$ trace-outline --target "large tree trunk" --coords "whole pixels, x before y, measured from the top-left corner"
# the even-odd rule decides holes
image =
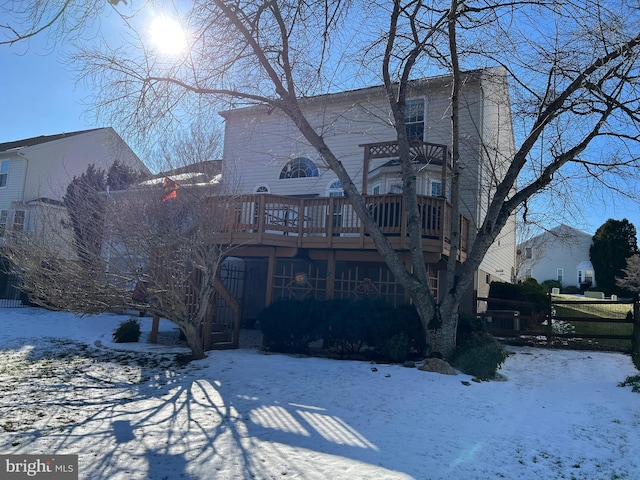
[[[455,355],[457,337],[456,339],[458,321],[459,315],[458,311],[459,307],[459,302],[454,301],[450,295],[444,298],[442,303],[437,308],[434,320],[434,323],[438,323],[437,328],[427,328],[427,338],[431,347],[431,352],[441,354],[444,360],[451,361]]]

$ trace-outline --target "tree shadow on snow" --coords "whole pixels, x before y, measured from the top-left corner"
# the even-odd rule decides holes
[[[322,407],[276,400],[271,396],[257,397],[250,384],[243,389],[224,381],[209,380],[213,374],[199,371],[209,367],[201,361],[182,366],[170,355],[114,351],[68,342],[63,346],[53,339],[38,339],[39,343],[20,357],[18,353],[23,347],[5,348],[0,354],[13,368],[15,375],[11,386],[0,387],[14,391],[12,399],[6,400],[8,392],[1,392],[0,417],[0,451],[7,453],[78,454],[81,478],[171,479],[181,477],[202,479],[202,472],[209,472],[205,478],[216,478],[217,470],[235,478],[267,478],[273,475],[302,475],[310,468],[309,461],[318,463],[313,468],[321,469],[324,454],[376,465],[380,463],[380,453],[376,445],[339,417]],[[289,454],[292,449],[321,453],[292,461]],[[403,465],[386,465],[402,472]],[[272,472],[273,465],[279,465],[279,472]]]

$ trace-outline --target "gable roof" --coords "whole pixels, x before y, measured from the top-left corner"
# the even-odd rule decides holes
[[[299,97],[299,101],[303,107],[311,106],[317,103],[324,104],[329,98],[332,101],[346,100],[351,101],[355,97],[362,97],[366,98],[386,94],[384,85],[380,85],[367,86],[349,90],[331,92]],[[409,80],[409,88],[415,91],[419,91],[423,89],[431,88],[437,85],[445,85],[451,82],[452,75],[449,73],[414,79]],[[260,103],[243,105],[223,111],[217,112],[225,119],[233,115],[247,113],[251,113],[262,110],[270,113],[281,100],[278,100],[268,105]],[[474,79],[480,81],[487,76],[498,76],[506,78],[506,71],[503,67],[497,66],[481,68],[461,72],[467,84]]]
[[[46,135],[19,140],[8,142],[0,143],[0,153],[15,149],[33,146],[62,139],[69,137],[94,131],[100,130],[103,128],[95,128],[86,130],[50,135]]]
[[[565,224],[560,224],[539,234],[525,240],[518,244],[518,248],[535,243],[540,240],[548,237],[561,239],[592,238],[592,235],[588,233]]]

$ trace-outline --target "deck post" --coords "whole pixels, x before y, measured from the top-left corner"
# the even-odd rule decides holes
[[[547,295],[548,296],[547,313],[546,318],[547,316],[547,335],[546,333],[547,341],[547,345],[550,346],[552,342],[553,338],[553,329],[552,310],[553,312],[552,303],[552,295],[550,291]]]
[[[335,276],[335,250],[329,250],[328,253],[326,263],[327,261],[327,267],[326,290],[326,299],[330,300],[334,298]]]
[[[267,276],[267,280],[265,300],[265,308],[269,306],[272,300],[273,280],[275,272],[275,265],[276,261],[275,248],[271,247],[269,251],[268,261]]]
[[[155,316],[154,314],[152,322],[152,326],[149,343],[156,344],[158,339],[159,323],[159,318],[156,314]]]

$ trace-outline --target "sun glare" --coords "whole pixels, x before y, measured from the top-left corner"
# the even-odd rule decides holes
[[[184,51],[187,46],[187,39],[184,31],[178,22],[171,18],[166,16],[161,16],[155,18],[151,24],[150,29],[151,40],[159,53],[167,55],[176,55]]]

